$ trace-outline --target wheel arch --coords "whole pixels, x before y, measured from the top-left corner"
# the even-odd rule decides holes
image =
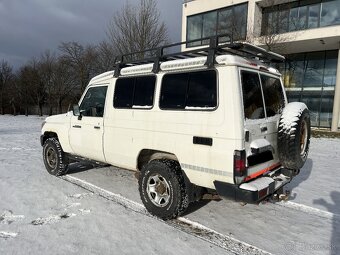
[[[49,131],[46,131],[41,137],[41,145],[43,146],[46,140],[50,138],[56,138],[59,142],[59,139],[57,133]]]
[[[144,165],[148,163],[153,160],[157,160],[164,159],[172,160],[178,163],[180,170],[180,172],[184,179],[185,187],[186,185],[186,190],[189,196],[189,200],[190,202],[195,201],[199,201],[203,195],[206,191],[204,188],[194,185],[190,180],[185,172],[181,167],[180,162],[178,158],[175,154],[168,152],[156,150],[148,149],[145,149],[141,150],[137,159],[137,171],[141,171]]]
[[[137,165],[136,169],[140,172],[144,165],[153,160],[158,159],[167,159],[176,161],[179,163],[180,163],[176,155],[172,153],[168,152],[150,149],[142,149],[139,153],[137,159]]]

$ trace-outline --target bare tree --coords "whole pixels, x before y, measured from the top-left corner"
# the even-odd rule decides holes
[[[142,51],[160,46],[168,42],[168,31],[165,23],[160,20],[160,14],[155,0],[140,0],[139,6],[133,6],[128,2],[123,9],[114,15],[108,27],[107,34],[110,42],[118,54],[124,54],[133,52]],[[144,57],[143,53],[140,57]]]
[[[21,67],[18,73],[18,79],[16,89],[17,87],[17,92],[19,95],[20,100],[20,104],[24,109],[25,115],[28,116],[29,112],[29,106],[32,100],[31,99],[31,91],[32,71],[30,65],[26,65]]]
[[[48,108],[48,114],[52,116],[53,110],[53,96],[52,98],[54,84],[53,83],[53,75],[55,74],[54,70],[56,65],[57,59],[55,53],[50,52],[52,51],[46,50],[41,56],[39,60],[39,66],[38,71],[41,81],[44,85],[44,86],[46,93]]]
[[[77,82],[75,82],[73,72],[74,71],[69,68],[69,64],[65,59],[61,58],[57,61],[57,62],[54,69],[54,73],[52,77],[53,89],[52,93],[56,103],[58,113],[62,113],[62,108],[64,101],[68,98],[70,99],[75,96],[76,98],[77,94],[75,91],[78,86]]]
[[[117,55],[113,46],[109,43],[105,41],[102,41],[97,47],[97,56],[96,60],[95,69],[97,73],[101,73],[112,70],[115,63],[115,59]]]
[[[91,45],[84,46],[76,42],[64,42],[58,47],[62,53],[61,58],[64,65],[67,65],[70,70],[72,75],[74,76],[74,80],[78,85],[80,89],[79,94],[85,89],[92,76],[94,76],[95,72],[95,65],[97,56],[95,47]]]
[[[4,113],[4,104],[5,96],[4,98],[5,91],[10,84],[11,80],[13,79],[13,75],[12,68],[7,61],[3,60],[2,61],[0,65],[0,96],[1,106],[0,108],[2,116]]]
[[[42,110],[46,100],[46,85],[42,78],[41,77],[41,65],[37,59],[33,58],[26,66],[26,67],[23,72],[23,84],[27,90],[27,95],[31,97],[32,101],[38,106],[39,111],[39,115],[42,116],[43,114]],[[28,110],[27,113],[28,115]]]
[[[294,40],[298,35],[299,32],[296,32],[301,29],[298,21],[290,17],[289,8],[289,3],[286,4],[285,9],[280,9],[280,4],[283,2],[279,0],[271,0],[267,2],[267,7],[268,13],[262,13],[262,15],[255,15],[258,17],[262,17],[255,20],[253,24],[248,24],[248,29],[246,41],[247,41],[265,46],[268,50],[272,51],[276,51],[284,54],[286,49],[286,42]],[[296,31],[293,33],[286,33],[289,31]]]

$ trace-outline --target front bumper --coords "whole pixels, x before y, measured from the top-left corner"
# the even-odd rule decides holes
[[[252,203],[257,203],[261,201],[267,197],[273,194],[291,181],[293,176],[293,172],[289,170],[283,168],[279,168],[266,176],[258,178],[249,182],[239,185],[221,182],[219,181],[214,181],[215,188],[219,196],[241,202]]]

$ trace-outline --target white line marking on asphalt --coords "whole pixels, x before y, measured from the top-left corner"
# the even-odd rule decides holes
[[[340,215],[329,212],[316,208],[301,204],[295,203],[296,202],[286,201],[287,202],[281,201],[283,202],[273,203],[276,205],[282,206],[288,208],[296,210],[301,211],[310,215],[318,216],[323,218],[330,219],[330,220],[335,219],[340,220]]]
[[[229,236],[224,235],[213,230],[201,224],[182,217],[177,218],[177,219],[169,221],[161,221],[167,224],[186,233],[196,237],[213,244],[235,254],[252,255],[268,255],[272,254],[261,249]],[[142,204],[135,202],[120,195],[106,190],[86,181],[80,179],[69,175],[60,176],[60,178],[83,188],[107,199],[115,202],[129,209],[147,216],[152,217],[158,220],[159,219],[150,215]]]

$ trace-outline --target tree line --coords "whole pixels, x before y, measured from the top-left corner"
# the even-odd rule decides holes
[[[57,51],[45,50],[40,56],[31,58],[27,63],[15,71],[8,61],[0,59],[0,114],[26,114],[50,115],[65,112],[72,104],[77,103],[81,95],[92,77],[109,70],[113,70],[116,57],[130,52],[141,51],[168,43],[168,34],[166,26],[160,19],[160,14],[155,0],[140,0],[139,5],[126,4],[121,11],[115,13],[107,29],[107,39],[95,45],[91,44],[84,45],[78,42],[62,42],[59,46]]]

